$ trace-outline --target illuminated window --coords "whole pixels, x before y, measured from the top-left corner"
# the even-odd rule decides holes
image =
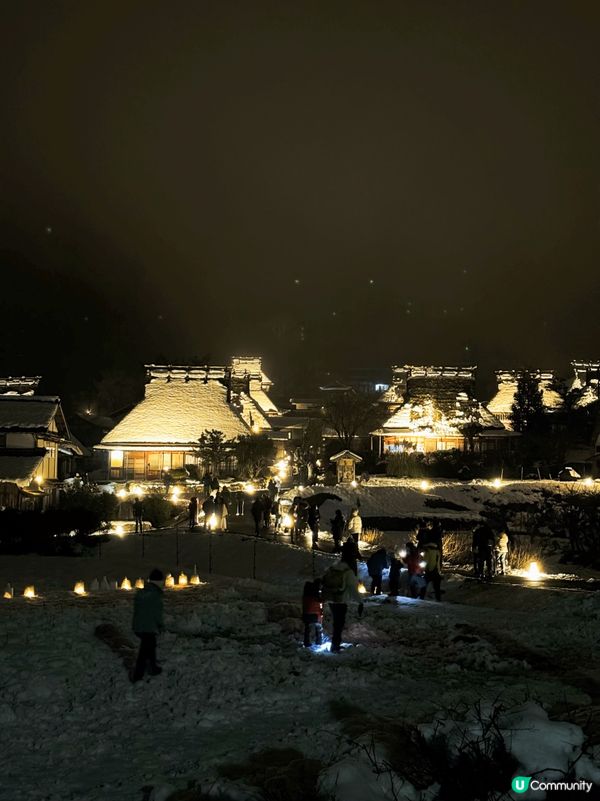
[[[124,455],[122,450],[114,450],[116,451],[111,451],[110,456],[110,464],[111,468],[123,468],[123,463]]]

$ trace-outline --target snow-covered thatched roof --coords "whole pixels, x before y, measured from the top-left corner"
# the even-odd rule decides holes
[[[35,453],[27,451],[23,454],[18,454],[14,450],[9,453],[0,452],[0,482],[11,483],[24,487],[28,486],[33,480],[38,473],[45,455],[45,451],[39,451]]]
[[[218,380],[188,380],[171,377],[169,381],[156,378],[146,386],[146,397],[129,412],[122,421],[105,436],[98,447],[102,449],[116,449],[124,447],[157,447],[180,446],[184,449],[191,449],[205,430],[215,429],[221,431],[228,440],[251,432],[250,424],[244,421],[242,403],[237,407],[227,401],[228,391],[226,386]],[[253,415],[259,416],[259,410],[253,408]],[[256,421],[261,425],[264,417]]]
[[[0,396],[0,431],[47,431],[58,414],[60,409],[60,400],[55,397],[5,394]]]
[[[524,372],[520,370],[501,370],[496,372],[498,387],[497,392],[487,405],[488,409],[507,424],[509,420],[519,379]],[[562,408],[563,401],[559,393],[550,387],[555,380],[554,371],[539,371],[533,371],[532,375],[538,380],[542,395],[543,404],[546,411],[552,412]]]

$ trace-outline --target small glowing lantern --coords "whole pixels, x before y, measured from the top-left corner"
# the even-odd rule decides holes
[[[406,549],[402,549],[399,554],[402,559],[406,558],[407,554],[407,553]]]
[[[124,526],[120,524],[118,524],[115,528],[115,534],[120,537],[124,537],[125,531]]]
[[[131,581],[126,577],[122,581],[120,589],[128,591],[132,589]]]
[[[502,487],[502,480],[499,478],[495,478],[492,483],[492,486],[497,489]]]
[[[121,499],[122,499],[126,498],[128,493],[127,492],[123,487],[122,489],[121,489],[117,492],[117,496]]]
[[[85,589],[85,585],[83,581],[79,581],[75,584],[73,592],[77,595],[81,596],[85,596],[87,594]]]
[[[182,571],[179,575],[178,580],[178,585],[182,587],[188,585],[188,579],[187,575],[183,572]]]
[[[541,572],[539,566],[537,562],[531,562],[527,571],[527,577],[531,580],[535,581],[541,579]]]
[[[292,517],[288,514],[283,515],[282,523],[283,527],[288,529],[292,527],[293,525],[293,521]]]
[[[190,578],[190,585],[192,585],[196,586],[200,585],[200,579],[198,575],[194,572]]]
[[[254,494],[255,490],[254,484],[248,483],[244,485],[244,492],[250,495]]]
[[[357,481],[355,479],[351,481],[351,486],[354,488],[356,488],[358,485]]]
[[[29,598],[34,598],[36,597],[35,588],[33,585],[30,585],[25,587],[23,594],[24,597]]]
[[[144,581],[142,578],[138,578],[135,583],[135,585],[134,585],[136,589],[140,589],[144,588]]]
[[[214,513],[210,516],[209,521],[209,527],[211,530],[215,530],[217,526],[217,518],[215,514]]]
[[[164,586],[169,588],[173,588],[174,586],[174,578],[169,572],[165,578]]]
[[[358,584],[358,589],[359,593],[364,594],[368,593],[367,592],[367,590],[364,584],[362,582]]]
[[[180,490],[178,488],[174,487],[171,492],[171,499],[173,502],[177,502],[179,498],[180,494]]]
[[[135,486],[132,491],[138,497],[142,497],[144,494],[143,488],[139,486]]]
[[[11,584],[9,582],[6,586],[3,596],[6,599],[12,599],[14,596],[14,590]]]
[[[419,486],[422,491],[427,491],[430,487],[430,482],[425,479],[421,481]]]
[[[593,486],[594,482],[592,478],[590,477],[586,477],[582,482],[584,486],[589,488]]]

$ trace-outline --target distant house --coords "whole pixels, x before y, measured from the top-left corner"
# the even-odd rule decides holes
[[[392,367],[392,384],[379,400],[387,405],[391,413],[381,427],[372,433],[376,440],[379,453],[417,452],[426,453],[454,449],[465,450],[472,446],[476,450],[494,450],[507,444],[510,434],[500,420],[485,406],[473,397],[476,367],[424,366],[405,365]]]
[[[259,359],[238,357],[230,367],[146,365],[147,381],[144,398],[102,439],[96,449],[109,452],[109,477],[116,480],[157,480],[170,471],[198,464],[198,458],[195,453],[199,438],[205,430],[220,430],[227,440],[254,433],[271,433],[272,429],[268,416],[280,413],[265,392],[272,384],[262,373]]]
[[[495,372],[498,387],[496,392],[487,405],[490,412],[500,419],[507,429],[512,430],[511,415],[512,407],[517,389],[518,382],[524,373],[524,370],[499,370]],[[554,371],[535,370],[530,372],[536,379],[542,392],[543,405],[546,412],[551,413],[558,411],[563,407],[563,401],[559,393],[553,388],[556,378]]]
[[[56,494],[58,481],[66,477],[72,470],[74,458],[82,454],[82,449],[70,434],[58,397],[35,395],[40,377],[0,378],[0,506],[16,508],[23,508],[51,503]]]

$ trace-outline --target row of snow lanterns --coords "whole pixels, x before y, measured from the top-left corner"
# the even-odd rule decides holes
[[[105,590],[118,589],[126,591],[143,588],[145,584],[143,578],[138,578],[133,585],[128,577],[124,577],[120,585],[116,581],[109,583],[105,576],[100,584],[96,578],[90,583],[89,592],[97,591],[101,589]],[[165,578],[165,588],[178,589],[190,586],[198,586],[203,583],[200,579],[195,566],[193,574],[189,576],[182,571],[179,575],[176,583],[173,575],[169,573]],[[90,595],[83,581],[77,581],[74,586],[73,593],[78,596],[82,597]],[[24,588],[23,597],[30,599],[38,598],[34,585],[29,585]],[[6,585],[3,598],[8,600],[14,598],[14,588],[10,583]]]

